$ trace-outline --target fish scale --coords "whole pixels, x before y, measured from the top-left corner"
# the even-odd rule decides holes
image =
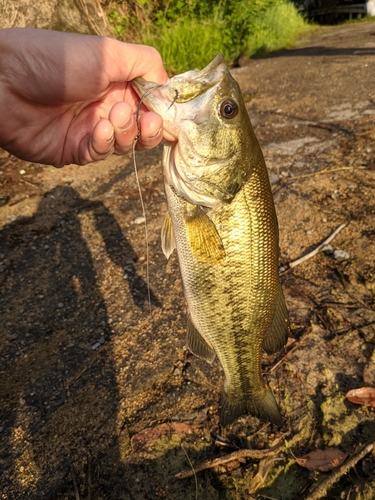
[[[261,375],[262,351],[275,352],[285,344],[288,333],[288,316],[278,274],[278,226],[266,166],[257,140],[255,136],[238,86],[219,54],[203,71],[188,72],[171,79],[169,83],[153,90],[149,83],[137,79],[133,85],[141,95],[145,94],[145,104],[163,116],[165,126],[175,133],[178,142],[166,142],[163,155],[163,164],[168,213],[162,233],[163,249],[167,257],[176,248],[188,310],[188,345],[192,352],[210,362],[217,356],[224,370],[225,380],[219,403],[219,415],[222,426],[229,424],[245,412],[280,423],[281,417],[273,395]]]

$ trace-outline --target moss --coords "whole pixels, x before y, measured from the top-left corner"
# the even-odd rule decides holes
[[[321,405],[321,410],[323,415],[322,426],[322,434],[324,445],[329,446],[346,446],[352,444],[355,439],[357,432],[361,431],[362,435],[373,432],[374,425],[371,420],[364,422],[364,417],[363,412],[369,412],[365,407],[359,407],[351,409],[347,406],[348,403],[343,395],[327,398]],[[368,433],[366,431],[368,427]]]
[[[265,483],[264,487],[260,489],[257,493],[267,496],[275,498],[279,500],[290,500],[294,499],[305,483],[308,472],[300,468],[296,463],[294,459],[289,459],[286,464],[276,465],[270,472]]]

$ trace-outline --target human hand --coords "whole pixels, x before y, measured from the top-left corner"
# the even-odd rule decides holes
[[[135,114],[140,100],[130,84],[131,79],[139,77],[158,83],[165,83],[168,79],[158,52],[151,47],[123,43],[109,38],[27,28],[0,29],[0,146],[21,159],[60,167],[72,163],[83,165],[93,161],[104,159],[113,153],[125,154],[131,150],[138,131]],[[149,149],[159,144],[163,137],[162,117],[142,106],[139,122],[140,133],[136,149]]]

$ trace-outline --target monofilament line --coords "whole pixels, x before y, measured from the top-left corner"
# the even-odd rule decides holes
[[[136,121],[138,129],[138,133],[133,142],[133,146],[132,150],[133,154],[133,162],[136,181],[140,199],[142,211],[142,215],[144,219],[145,234],[146,244],[146,282],[149,308],[150,320],[151,318],[152,309],[151,302],[150,280],[149,278],[149,245],[147,220],[145,208],[138,173],[136,162],[135,151],[136,145],[141,132],[139,124],[139,115],[143,100],[147,93],[152,90],[161,86],[162,85],[158,85],[148,90],[142,97],[141,97],[137,108],[136,117]]]
[[[147,221],[144,202],[143,203],[143,198],[139,179],[138,174],[135,155],[135,150],[136,144],[139,134],[138,134],[133,143],[133,161],[135,176],[139,194],[141,205],[142,211],[142,215],[144,219],[145,236],[146,244],[146,282],[149,308],[150,320],[151,318],[152,309],[151,302],[150,282],[149,277],[149,257],[148,230]]]
[[[196,496],[195,494],[196,500],[198,499],[198,483],[196,473],[194,469],[193,465],[182,443],[181,442],[181,447],[188,461],[193,473],[195,481],[195,490]]]

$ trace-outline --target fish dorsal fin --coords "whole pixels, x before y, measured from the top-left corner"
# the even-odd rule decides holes
[[[167,259],[168,259],[176,247],[174,232],[172,221],[170,214],[167,211],[162,228],[161,235],[161,240],[162,248],[163,252]]]
[[[289,323],[288,314],[282,289],[279,283],[278,293],[275,310],[272,322],[266,335],[263,342],[263,349],[269,354],[275,353],[284,347],[287,341],[289,329]]]
[[[184,217],[188,239],[194,256],[199,261],[208,264],[218,264],[222,262],[225,256],[225,252],[223,244],[219,234],[214,224],[202,208],[198,206],[191,206],[189,210]]]
[[[187,344],[191,352],[198,357],[204,359],[210,363],[212,363],[216,356],[215,352],[198,331],[189,317],[187,328]]]

